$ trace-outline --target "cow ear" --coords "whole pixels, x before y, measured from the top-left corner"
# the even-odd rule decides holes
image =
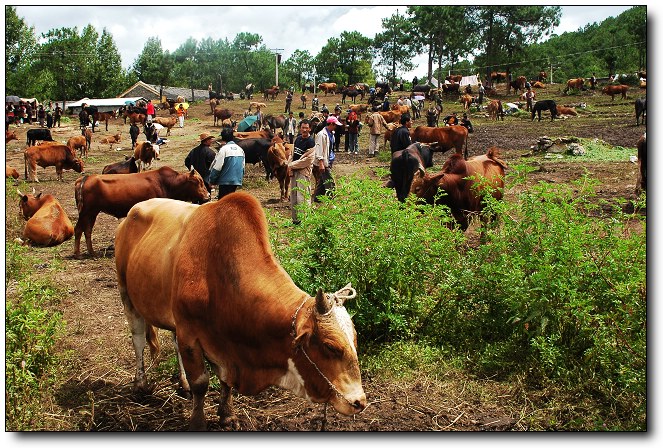
[[[297,319],[295,323],[295,330],[294,339],[292,345],[294,350],[297,350],[302,347],[306,347],[308,344],[314,329],[313,320],[311,316],[310,312],[303,312],[303,309],[302,312],[298,313]]]

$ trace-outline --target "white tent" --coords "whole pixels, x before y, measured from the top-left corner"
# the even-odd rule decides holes
[[[125,105],[129,102],[133,102],[135,103],[141,100],[148,102],[144,97],[133,97],[131,98],[114,98],[94,99],[84,98],[75,102],[67,103],[66,107],[73,110],[81,108],[83,103],[85,103],[89,106],[96,106],[100,113],[118,109],[120,107]]]

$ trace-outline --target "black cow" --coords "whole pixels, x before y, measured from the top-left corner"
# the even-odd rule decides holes
[[[286,122],[286,118],[283,114],[276,116],[270,114],[264,116],[262,122],[263,127],[268,126],[272,132],[279,128],[283,130],[285,129]]]
[[[404,202],[410,191],[413,179],[416,172],[420,170],[424,175],[425,169],[433,166],[433,152],[428,145],[420,143],[414,143],[404,149],[394,152],[392,156],[390,168],[391,174],[391,179],[385,186],[395,188],[398,200]]]
[[[272,143],[270,139],[245,139],[241,140],[237,139],[236,142],[243,150],[245,154],[245,163],[250,163],[254,165],[261,162],[265,169],[267,182],[274,177],[268,160],[268,150]]]
[[[134,156],[129,157],[125,155],[125,161],[109,164],[104,167],[101,174],[125,174],[138,173],[139,171],[136,161]]]
[[[140,130],[138,126],[134,123],[132,123],[130,127],[130,131],[129,131],[132,143],[132,150],[134,149],[139,135],[140,134]]]
[[[640,124],[640,117],[642,117],[642,124],[646,124],[646,98],[638,98],[640,99],[636,99],[635,103],[636,125],[639,126]]]
[[[417,93],[423,93],[426,98],[428,98],[430,93],[431,87],[430,85],[417,85],[413,86],[412,92]]]
[[[342,91],[342,104],[345,104],[346,101],[346,97],[350,97],[353,103],[354,103],[357,96],[362,95],[362,100],[363,98],[363,92],[357,89],[353,86],[351,87],[345,87]]]
[[[52,137],[49,129],[36,128],[27,130],[27,145],[32,146],[36,145],[36,141],[54,141]]]
[[[541,121],[541,112],[544,110],[549,110],[551,115],[551,121],[553,121],[557,114],[557,106],[555,100],[540,100],[535,103],[532,108],[531,117],[532,122],[538,112],[538,121]]]

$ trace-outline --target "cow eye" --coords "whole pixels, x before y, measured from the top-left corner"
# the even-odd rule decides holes
[[[336,357],[340,357],[343,353],[342,349],[337,346],[330,343],[329,343],[324,342],[323,345],[324,349],[329,353],[329,355]]]

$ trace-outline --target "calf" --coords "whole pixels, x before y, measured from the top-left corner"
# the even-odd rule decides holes
[[[269,147],[267,157],[272,173],[278,179],[280,190],[280,201],[289,201],[289,187],[288,164],[289,150],[286,146],[281,138],[275,137],[272,141],[272,146]]]
[[[6,144],[13,140],[17,140],[18,142],[18,138],[15,131],[6,131]]]
[[[147,168],[151,167],[152,162],[157,156],[154,146],[151,142],[147,141],[138,142],[135,147],[133,157],[137,162],[139,166],[139,172],[145,171]]]
[[[556,114],[559,115],[566,115],[577,116],[577,113],[574,108],[570,107],[563,106],[557,105],[556,108]]]
[[[390,180],[385,186],[395,188],[397,197],[400,202],[404,202],[410,191],[414,177],[417,172],[425,172],[425,169],[433,166],[433,154],[429,146],[418,143],[413,143],[405,149],[393,152],[390,167]]]
[[[109,144],[111,149],[112,149],[113,144],[116,144],[121,142],[121,133],[114,134],[116,135],[106,137],[101,140],[100,139],[100,143],[105,144]]]
[[[571,89],[582,90],[584,87],[584,78],[577,78],[573,79],[569,79],[567,82],[567,85],[563,92],[566,93]]]
[[[636,126],[640,126],[640,118],[642,118],[642,124],[646,124],[646,98],[638,98],[640,99],[636,99],[635,104]]]
[[[27,146],[35,146],[37,141],[54,141],[52,137],[49,129],[36,128],[27,130],[27,143],[26,141]]]
[[[84,164],[82,160],[76,157],[75,153],[67,146],[55,143],[43,146],[32,146],[27,148],[24,152],[24,157],[25,179],[28,180],[28,173],[30,174],[29,180],[39,182],[36,173],[36,166],[38,165],[44,168],[51,166],[55,166],[57,175],[57,180],[63,181],[63,169],[72,169],[80,174],[83,170]]]
[[[487,111],[491,120],[497,120],[499,119],[504,120],[504,112],[502,104],[500,100],[492,100],[487,107]]]
[[[449,207],[453,216],[464,232],[468,227],[470,214],[482,211],[485,205],[482,197],[486,194],[490,194],[498,200],[502,198],[506,163],[498,158],[499,150],[492,146],[485,155],[473,157],[466,161],[458,154],[452,154],[443,166],[440,172],[432,175],[426,174],[420,171],[412,183],[411,191],[418,197],[430,204],[436,204],[445,205]],[[438,194],[441,189],[447,194],[442,195]]]
[[[531,121],[533,121],[535,117],[535,114],[538,114],[538,121],[541,122],[541,112],[544,110],[549,110],[551,115],[551,121],[553,121],[557,114],[557,106],[554,100],[541,100],[535,102],[532,108],[531,115]]]
[[[74,256],[79,257],[81,234],[85,234],[88,254],[94,257],[94,251],[92,246],[91,233],[98,214],[102,212],[106,213],[117,218],[125,217],[132,206],[139,202],[158,197],[174,199],[185,201],[198,201],[205,202],[209,200],[209,194],[200,175],[193,168],[190,172],[180,173],[169,167],[163,167],[157,170],[125,175],[107,174],[84,176],[76,180],[74,193],[79,216],[74,231],[75,240],[74,247]]]
[[[20,175],[19,174],[17,170],[9,165],[10,164],[6,164],[6,178],[10,178],[11,177],[15,179],[18,179]]]
[[[86,136],[81,135],[79,136],[72,137],[67,141],[67,145],[75,154],[78,149],[81,157],[86,157],[87,159],[89,147],[89,143]]]
[[[75,232],[72,224],[65,211],[55,197],[49,194],[42,196],[42,192],[35,196],[33,188],[33,194],[24,194],[17,190],[20,197],[19,204],[22,215],[27,222],[23,234],[23,240],[36,245],[49,247],[58,245],[71,238]]]
[[[109,164],[105,166],[102,171],[102,174],[128,174],[140,172],[134,156],[129,157],[125,155],[125,161]]]

